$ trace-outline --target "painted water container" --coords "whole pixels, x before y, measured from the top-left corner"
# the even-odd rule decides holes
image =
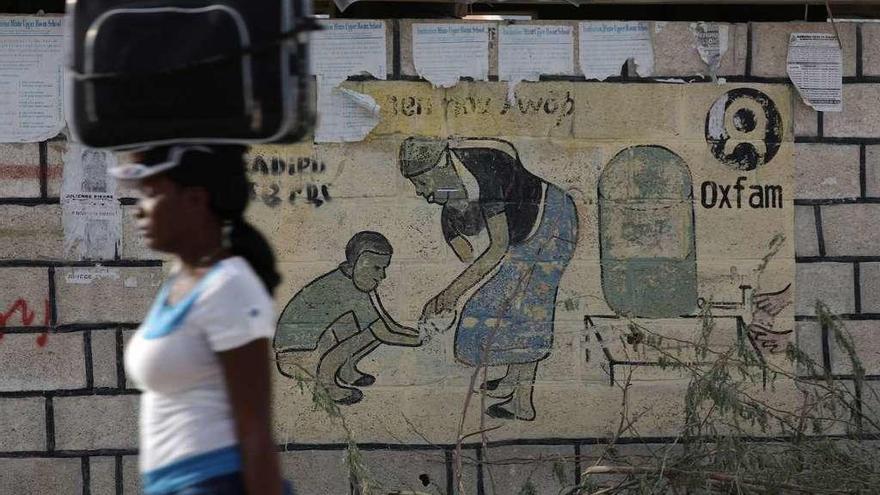
[[[696,257],[692,181],[689,169],[683,159],[668,149],[658,146],[635,146],[622,150],[607,164],[600,177],[598,187],[601,272],[603,293],[607,303],[615,312],[634,317],[657,318],[675,317],[694,313],[697,307]]]

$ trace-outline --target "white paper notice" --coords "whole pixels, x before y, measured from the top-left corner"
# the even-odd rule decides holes
[[[488,80],[489,52],[489,25],[469,23],[445,24],[425,23],[423,24],[413,24],[412,45],[414,65],[417,73],[436,87],[453,87],[463,76],[478,80]]]
[[[568,75],[574,73],[573,50],[573,31],[571,26],[527,25],[506,25],[499,28],[499,79],[509,81],[509,100],[516,84],[521,81],[538,81],[542,74],[555,75]]]
[[[65,283],[70,284],[90,285],[98,280],[104,279],[117,280],[120,278],[120,270],[116,268],[99,267],[77,268],[65,275]]]
[[[837,112],[842,111],[842,59],[840,47],[834,34],[816,33],[791,33],[787,61],[787,70],[789,77],[806,104],[818,111]]]
[[[0,16],[0,113],[3,117],[0,121],[0,142],[37,142],[56,136],[64,126],[62,97],[63,89],[63,17],[13,16]]]
[[[316,75],[318,88],[317,105],[318,120],[315,135],[315,142],[332,142],[361,141],[379,123],[379,106],[370,96],[337,87],[350,76],[369,74],[378,79],[385,79],[387,72],[386,29],[384,21],[347,21],[321,21],[324,30],[313,32],[311,42],[311,58],[312,72]]]
[[[311,32],[310,53],[312,73],[340,83],[351,75],[369,74],[379,79],[385,79],[387,72],[386,27],[384,21],[373,20],[365,21],[331,20],[320,20],[323,30]]]
[[[115,195],[116,186],[115,182],[107,173],[107,169],[116,165],[116,159],[112,152],[94,149],[71,143],[64,157],[64,169],[61,195],[62,217],[65,254],[80,259],[115,259],[121,244],[122,209]]]
[[[714,77],[720,65],[721,58],[726,54],[728,47],[729,26],[725,24],[699,22],[690,24],[690,28],[694,36],[695,46],[702,60],[708,67],[712,76]]]
[[[650,27],[650,23],[642,21],[589,21],[580,23],[579,54],[581,69],[587,79],[603,80],[607,78],[620,75],[623,64],[629,59],[634,59],[638,76],[648,76],[653,73],[654,59]]]
[[[315,142],[347,142],[363,140],[378,123],[380,107],[371,96],[327,83],[322,83],[319,78],[319,86],[317,106],[318,110],[318,124],[315,134]]]

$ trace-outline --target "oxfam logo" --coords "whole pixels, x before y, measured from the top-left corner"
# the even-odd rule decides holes
[[[714,102],[708,114],[705,129],[705,138],[714,157],[732,170],[751,171],[771,161],[779,150],[783,128],[781,116],[774,102],[763,92],[750,88],[738,88],[725,93]]]

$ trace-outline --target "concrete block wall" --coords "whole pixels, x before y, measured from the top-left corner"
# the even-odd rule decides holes
[[[162,261],[143,256],[143,244],[127,230],[122,256],[114,260],[94,262],[66,258],[64,251],[59,197],[62,172],[62,155],[67,145],[62,135],[47,142],[0,145],[0,292],[0,494],[110,494],[139,492],[135,470],[125,470],[123,466],[134,465],[137,449],[137,391],[127,385],[122,366],[123,333],[136,327],[153,296],[162,275]],[[72,283],[71,275],[98,271],[112,276],[94,279],[90,284]],[[134,198],[120,198],[122,204],[133,204]]]
[[[98,278],[90,285],[69,283],[68,276],[80,270],[97,270],[97,263],[65,259],[62,248],[59,196],[64,140],[60,138],[48,142],[0,145],[0,383],[0,494],[41,494],[126,495],[137,493],[137,393],[123,375],[122,348],[150,301],[162,274],[161,262],[137,241],[127,219],[120,259],[100,263],[102,268],[116,271],[119,277]],[[852,371],[841,351],[814,315],[814,302],[821,299],[844,320],[868,373],[865,389],[855,389],[862,412],[880,407],[875,384],[880,382],[880,250],[880,26],[845,24],[839,26],[844,56],[844,111],[838,114],[817,113],[798,102],[794,110],[796,181],[795,203],[797,292],[796,296],[797,342],[840,381],[851,381]],[[574,484],[604,438],[586,430],[580,439],[532,439],[490,445],[466,444],[466,493],[513,493],[528,480],[542,493],[556,493],[563,479]],[[453,494],[452,445],[371,444],[362,446],[365,464],[382,483],[383,493],[405,490]],[[827,24],[757,23],[731,25],[728,51],[718,74],[737,82],[784,83],[788,32],[831,30]],[[290,444],[281,446],[283,468],[305,494],[343,494],[351,491],[343,444]],[[688,23],[654,23],[657,76],[648,79],[625,73],[612,83],[648,83],[657,78],[682,78],[696,84],[709,84],[695,51],[682,48]],[[391,21],[393,57],[389,62],[394,79],[413,79],[408,20]],[[526,468],[514,462],[525,457],[542,460]],[[649,439],[658,444],[638,448],[663,448],[663,435]],[[132,198],[120,199],[129,211]],[[135,278],[135,287],[122,281]],[[583,78],[570,76],[573,85]]]

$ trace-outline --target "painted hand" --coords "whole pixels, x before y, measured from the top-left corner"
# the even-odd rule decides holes
[[[396,332],[404,336],[407,340],[407,345],[417,346],[422,344],[423,340],[418,329],[408,327],[404,326],[401,326],[396,329]]]
[[[419,332],[417,329],[409,327],[403,326],[401,326],[396,329],[398,333],[400,333],[404,335],[417,337],[419,336]]]
[[[439,314],[445,312],[454,311],[458,303],[459,295],[446,290],[444,290],[434,298],[435,308],[435,314]]]

